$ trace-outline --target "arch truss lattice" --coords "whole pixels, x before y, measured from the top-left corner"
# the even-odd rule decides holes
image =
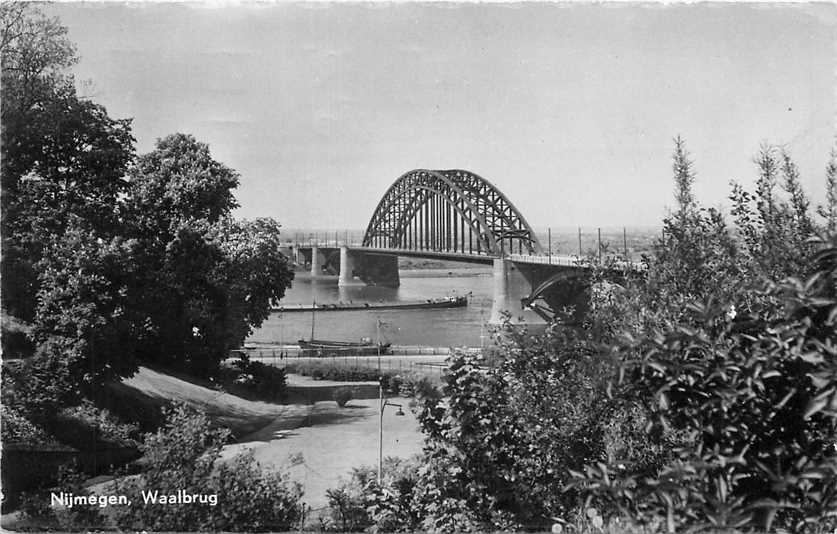
[[[541,254],[543,249],[534,232],[521,214],[505,196],[488,181],[466,170],[419,170],[411,171],[399,177],[386,192],[378,205],[366,230],[363,245],[369,247],[493,256],[499,257],[509,253]]]

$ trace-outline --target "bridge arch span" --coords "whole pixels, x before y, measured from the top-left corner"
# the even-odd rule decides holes
[[[363,245],[368,247],[439,252],[458,252],[499,257],[508,252],[542,253],[543,249],[534,232],[523,216],[501,191],[479,175],[465,170],[436,170],[416,169],[403,174],[388,189],[377,206],[364,235]]]

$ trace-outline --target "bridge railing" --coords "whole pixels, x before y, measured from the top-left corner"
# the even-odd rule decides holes
[[[362,245],[364,235],[355,231],[343,230],[345,231],[323,232],[294,232],[290,234],[283,234],[284,239],[283,244],[286,246],[297,246],[308,247],[312,246],[323,247],[358,246]]]
[[[579,266],[585,261],[577,256],[542,255],[518,254],[507,254],[506,258],[516,262],[565,266]]]
[[[631,261],[619,256],[607,257],[601,259],[597,258],[582,258],[578,256],[541,255],[509,254],[505,258],[522,263],[551,265],[573,267],[583,267],[589,265],[602,265],[610,269],[633,270],[643,270],[646,268],[643,263]]]
[[[339,248],[343,246],[354,247],[359,247],[363,246],[361,240],[345,242],[341,240],[336,242],[334,241],[287,241],[283,242],[283,245],[288,247],[295,246],[307,248],[313,247],[324,248]]]

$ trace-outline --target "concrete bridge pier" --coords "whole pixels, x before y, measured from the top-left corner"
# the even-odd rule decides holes
[[[301,266],[305,266],[306,259],[304,254],[299,245],[296,244],[291,247],[291,258],[295,265]]]
[[[314,246],[311,249],[311,277],[319,277],[323,275],[323,271],[322,269],[325,263],[326,259],[324,254],[318,247]]]
[[[358,274],[359,263],[362,258],[358,258],[358,253],[350,251],[347,246],[340,246],[339,270],[338,287],[355,286],[362,286],[367,284],[361,279],[355,279],[356,274]]]
[[[516,324],[545,324],[544,319],[532,310],[523,307],[522,300],[532,292],[534,282],[524,274],[519,265],[510,260],[496,258],[493,262],[493,275],[494,289],[492,309],[489,323],[494,325],[503,324],[503,312],[508,312],[510,316],[510,322]]]

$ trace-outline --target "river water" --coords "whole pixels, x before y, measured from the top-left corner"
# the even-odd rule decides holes
[[[469,305],[463,308],[414,310],[362,310],[319,312],[315,314],[308,312],[273,313],[267,321],[251,335],[247,344],[295,344],[298,339],[308,339],[311,335],[313,314],[314,338],[347,341],[359,341],[362,336],[376,340],[376,324],[379,319],[384,323],[381,329],[381,339],[397,345],[419,345],[439,347],[480,347],[482,335],[485,343],[489,343],[488,330],[482,326],[489,320],[492,305],[493,283],[491,267],[482,268],[400,270],[401,284],[398,288],[367,286],[342,288],[337,286],[337,277],[313,280],[306,273],[297,273],[292,286],[281,301],[284,305],[299,304],[310,305],[314,300],[318,304],[345,302],[412,302],[470,293]]]

